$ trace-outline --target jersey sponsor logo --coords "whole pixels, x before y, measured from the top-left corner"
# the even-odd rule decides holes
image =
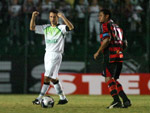
[[[44,31],[46,35],[55,36],[62,34],[61,33],[61,32],[57,27],[55,28],[49,27],[44,30]]]
[[[46,39],[46,43],[57,43],[58,41],[58,39],[51,39],[53,40]]]

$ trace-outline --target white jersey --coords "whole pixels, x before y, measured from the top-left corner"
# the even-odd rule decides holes
[[[100,12],[99,7],[98,5],[94,6],[90,6],[90,14],[91,12],[90,17],[95,18],[97,18],[99,15],[99,10]]]
[[[35,29],[35,33],[42,34],[44,34],[45,38],[46,50],[45,48],[46,52],[55,52],[62,53],[64,52],[64,48],[65,36],[67,32],[66,27],[66,25],[59,25],[55,27],[53,27],[49,24],[45,25],[36,25]]]

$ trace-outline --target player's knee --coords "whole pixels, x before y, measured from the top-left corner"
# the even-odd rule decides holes
[[[106,83],[111,79],[113,78],[109,77],[105,77],[105,83]]]
[[[51,81],[54,85],[59,83],[59,80],[55,79],[51,79]]]
[[[51,79],[48,77],[44,77],[44,83],[49,83]]]

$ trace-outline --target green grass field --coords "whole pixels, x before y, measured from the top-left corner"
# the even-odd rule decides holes
[[[67,97],[69,101],[69,103],[65,105],[56,105],[59,99],[59,97],[57,96],[51,96],[54,98],[55,102],[54,108],[42,108],[41,106],[32,104],[32,100],[38,96],[36,95],[4,95],[0,94],[0,113],[150,113],[150,95],[141,96],[137,96],[133,95],[129,96],[132,102],[132,106],[130,108],[124,109],[126,108],[112,109],[106,109],[107,106],[112,102],[112,98],[108,95],[98,96],[76,95],[68,95]]]

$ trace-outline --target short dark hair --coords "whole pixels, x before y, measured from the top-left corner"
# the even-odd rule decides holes
[[[58,10],[54,9],[52,9],[48,12],[51,13],[51,12],[57,14],[58,14]]]
[[[111,14],[110,10],[106,9],[103,9],[99,11],[104,13],[104,15],[109,15],[109,20],[111,18]]]

